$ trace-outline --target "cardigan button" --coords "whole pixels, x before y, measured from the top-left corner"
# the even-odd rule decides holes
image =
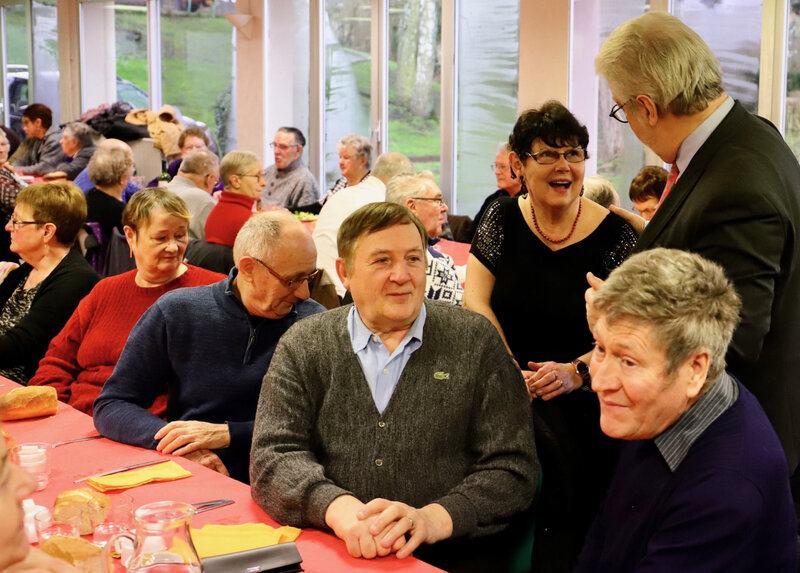
[[[378,421],[378,427],[383,428],[387,425],[386,424],[384,421],[380,421],[379,423]]]
[[[375,460],[375,464],[377,467],[381,467],[383,464],[383,460],[381,459],[377,459]]]

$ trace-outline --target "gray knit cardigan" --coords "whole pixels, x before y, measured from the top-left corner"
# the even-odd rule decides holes
[[[310,317],[292,326],[279,342],[262,387],[256,417],[250,469],[253,498],[277,521],[295,526],[325,528],[325,512],[336,497],[349,493],[364,502],[379,497],[401,501],[418,508],[436,501],[448,511],[453,521],[453,537],[494,533],[503,529],[512,516],[526,509],[533,500],[538,474],[530,408],[522,378],[491,322],[472,311],[428,301],[422,346],[412,355],[383,414],[378,413],[358,359],[353,352],[346,324],[350,305]]]

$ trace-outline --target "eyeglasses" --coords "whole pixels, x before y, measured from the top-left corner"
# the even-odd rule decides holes
[[[278,149],[282,151],[286,151],[294,147],[299,147],[299,145],[298,144],[290,145],[280,144],[273,142],[270,143],[270,148],[274,149]]]
[[[281,283],[289,290],[295,290],[301,286],[304,281],[309,281],[318,275],[321,270],[317,269],[308,275],[292,279],[286,279],[275,271],[268,265],[259,259],[249,254],[249,256],[261,265]]]
[[[32,221],[14,220],[13,218],[8,220],[11,223],[12,227],[16,232],[21,227],[25,225],[32,224],[42,225],[46,223],[42,221]]]
[[[533,159],[539,164],[544,165],[548,165],[555,164],[562,156],[568,163],[580,163],[586,160],[587,155],[585,149],[577,146],[576,148],[561,152],[551,149],[547,149],[534,153],[527,152],[525,155]]]
[[[445,202],[443,198],[444,197],[410,197],[411,199],[427,201],[432,201],[438,203],[438,207],[442,209],[445,205]]]
[[[625,112],[623,108],[635,98],[631,98],[621,104],[617,104],[613,106],[609,114],[609,116],[622,123],[628,123]]]
[[[501,171],[508,171],[510,168],[509,164],[491,163],[490,166],[492,172]]]
[[[265,179],[264,174],[261,172],[254,174],[242,174],[237,176],[242,177],[253,177],[258,179],[261,180]]]

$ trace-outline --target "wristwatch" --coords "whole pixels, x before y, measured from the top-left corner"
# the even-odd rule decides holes
[[[582,388],[586,391],[592,391],[591,386],[591,377],[589,367],[586,363],[579,359],[576,359],[570,362],[575,368],[577,373],[582,379]]]

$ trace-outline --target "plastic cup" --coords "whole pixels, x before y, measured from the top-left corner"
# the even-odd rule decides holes
[[[69,508],[61,512],[58,520],[55,519],[49,510],[45,509],[38,512],[34,515],[34,521],[39,542],[40,543],[55,536],[80,537],[80,531],[83,512],[79,507]]]
[[[44,443],[28,443],[15,446],[11,451],[11,461],[24,469],[37,481],[37,492],[43,489],[49,484],[49,479],[51,460],[51,448],[50,444]]]
[[[123,493],[109,495],[108,508],[96,500],[89,501],[88,505],[92,523],[93,537],[93,543],[103,547],[114,534],[125,532],[133,529],[132,505],[132,499],[130,495]]]

